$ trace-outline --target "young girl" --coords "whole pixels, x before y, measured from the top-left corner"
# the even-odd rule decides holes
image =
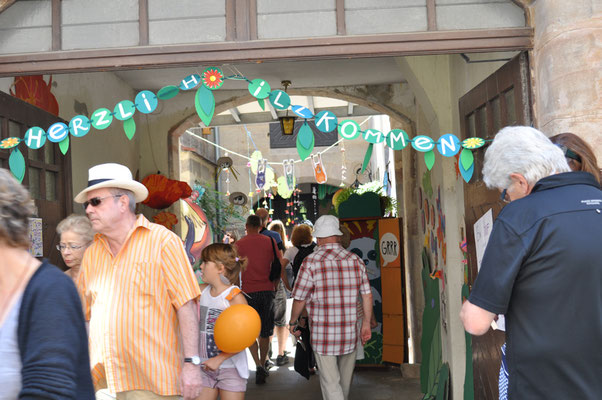
[[[215,400],[220,396],[222,400],[237,400],[244,399],[247,379],[249,375],[246,355],[244,350],[235,354],[221,352],[216,346],[213,335],[214,324],[221,312],[232,304],[248,304],[239,287],[233,283],[239,283],[239,274],[246,266],[247,262],[246,258],[240,258],[234,246],[227,244],[215,243],[204,248],[201,254],[202,261],[201,270],[203,283],[201,287],[202,293],[200,301],[200,350],[202,378],[202,392],[199,399],[206,400]]]

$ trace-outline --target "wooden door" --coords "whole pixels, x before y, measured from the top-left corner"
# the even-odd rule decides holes
[[[56,226],[64,218],[72,212],[71,167],[70,151],[64,156],[60,151],[58,144],[47,141],[42,148],[35,150],[30,149],[23,143],[19,144],[19,148],[26,160],[26,171],[23,183],[29,190],[37,208],[37,217],[42,218],[43,252],[43,257],[49,259],[53,264],[65,268],[61,257],[56,247],[60,240],[56,232]],[[33,126],[38,126],[45,129],[61,119],[21,100],[0,91],[0,139],[8,137],[18,137],[23,138],[27,129]],[[11,150],[0,150],[0,167],[8,169],[8,158]]]
[[[461,131],[462,138],[475,137],[492,139],[501,127],[515,125],[532,125],[528,56],[526,52],[522,52],[459,99]],[[477,276],[477,262],[474,235],[474,223],[491,208],[495,219],[503,205],[498,191],[487,189],[483,181],[482,170],[486,146],[475,151],[475,167],[472,182],[464,185],[466,235],[468,246],[468,281],[470,289]],[[500,348],[505,340],[504,332],[489,330],[484,336],[472,336],[474,383],[475,399],[498,399],[498,378],[501,356]]]

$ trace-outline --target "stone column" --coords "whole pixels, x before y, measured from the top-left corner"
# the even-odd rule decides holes
[[[564,132],[573,132],[589,142],[596,153],[598,160],[602,160],[602,3],[598,0],[537,0],[529,2],[531,24],[535,27],[532,66],[534,71],[535,111],[538,127],[549,136]]]

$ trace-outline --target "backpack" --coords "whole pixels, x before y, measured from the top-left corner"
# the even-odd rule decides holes
[[[294,279],[295,281],[300,269],[302,263],[305,258],[313,252],[315,247],[316,247],[316,243],[312,242],[309,246],[302,246],[298,248],[299,250],[293,260],[292,265]]]

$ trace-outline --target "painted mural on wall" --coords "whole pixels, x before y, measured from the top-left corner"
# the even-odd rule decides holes
[[[419,222],[423,235],[422,270],[423,286],[425,298],[425,308],[423,314],[423,329],[421,343],[422,356],[421,373],[421,387],[426,399],[435,399],[446,398],[449,394],[449,384],[450,374],[449,367],[442,362],[442,335],[447,335],[448,327],[447,314],[448,300],[445,288],[447,277],[446,271],[447,264],[446,218],[442,205],[441,189],[439,185],[433,185],[431,171],[427,170],[422,175],[421,186],[418,191],[419,213]]]
[[[381,280],[380,259],[378,249],[378,227],[377,220],[359,220],[357,221],[343,221],[342,224],[351,232],[351,242],[348,250],[359,256],[365,264],[373,298],[373,310],[377,324],[372,330],[372,337],[364,346],[364,360],[358,360],[358,364],[368,364],[373,365],[382,363],[382,351],[383,347],[382,324],[383,319],[382,308],[382,297]]]

